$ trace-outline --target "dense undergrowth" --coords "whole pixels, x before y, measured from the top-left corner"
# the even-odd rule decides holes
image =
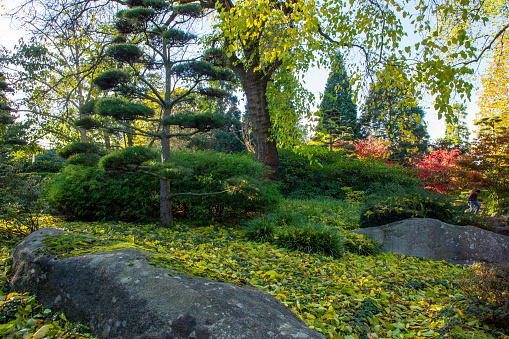
[[[153,252],[152,259],[154,265],[164,266],[181,273],[239,284],[251,284],[270,293],[293,311],[311,327],[331,338],[509,338],[468,315],[466,295],[457,283],[457,278],[465,275],[466,268],[436,261],[386,253],[373,256],[362,256],[348,252],[340,258],[315,254],[310,254],[284,249],[272,244],[247,241],[243,230],[214,226],[199,228],[192,228],[182,225],[174,229],[157,228],[155,224],[138,225],[130,223],[88,223],[53,221],[46,225],[74,232],[82,233],[99,240],[123,241],[127,246],[140,247]],[[31,296],[3,295],[0,331],[16,329],[10,336],[3,332],[3,337],[22,338],[83,338],[88,336],[81,327],[64,322],[65,317],[39,307]],[[12,247],[5,244],[2,252],[4,268],[8,266],[7,254]],[[47,324],[54,331],[43,336],[33,336]],[[342,208],[337,204],[338,215],[346,215],[351,208],[345,202]],[[89,245],[78,253],[90,251]],[[293,202],[288,204],[288,208],[296,207]],[[18,305],[21,299],[28,300]]]

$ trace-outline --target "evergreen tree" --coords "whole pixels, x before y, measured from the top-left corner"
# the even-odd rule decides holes
[[[210,49],[203,55],[191,55],[190,47],[198,38],[189,31],[194,21],[204,16],[204,10],[198,2],[177,5],[163,0],[129,0],[125,2],[128,8],[118,11],[115,26],[119,34],[107,49],[106,54],[116,61],[118,68],[107,71],[94,78],[93,83],[108,94],[114,92],[114,96],[101,99],[82,108],[81,112],[109,117],[134,133],[161,141],[160,166],[141,166],[147,161],[155,159],[152,151],[135,148],[109,155],[101,160],[100,165],[106,170],[140,170],[151,173],[160,179],[160,202],[161,226],[174,225],[171,203],[173,197],[181,195],[206,195],[210,193],[170,193],[170,178],[185,174],[181,169],[173,168],[170,158],[170,138],[192,135],[222,126],[224,122],[222,118],[210,113],[197,114],[180,109],[199,97],[219,98],[227,95],[225,91],[210,86],[210,82],[233,81],[234,77],[232,72],[225,68],[225,55],[220,49]],[[143,121],[141,125],[134,125],[133,121]]]
[[[241,112],[238,107],[238,99],[233,93],[234,87],[229,85],[224,88],[229,95],[211,100],[200,100],[194,109],[197,111],[208,112],[224,117],[225,121],[225,125],[212,131],[195,135],[188,139],[187,147],[198,150],[204,150],[211,149],[219,152],[230,153],[246,152],[246,148],[239,138],[241,134]]]
[[[453,147],[458,148],[468,148],[469,142],[470,132],[466,123],[467,112],[466,111],[466,104],[454,104],[453,107],[453,113],[450,120],[448,118],[446,121],[446,131],[444,140],[449,142]]]
[[[351,130],[355,137],[360,137],[360,127],[357,121],[357,108],[352,99],[352,88],[344,65],[344,61],[341,53],[338,53],[333,63],[325,89],[324,96],[320,105],[321,118],[320,127],[324,128],[328,134],[337,134],[340,128]]]
[[[392,141],[392,159],[401,161],[409,157],[409,153],[414,152],[425,152],[427,148],[429,136],[426,130],[426,126],[423,119],[425,114],[424,110],[418,106],[411,88],[409,88],[404,74],[401,74],[400,81],[396,81],[392,78],[388,77],[386,72],[381,72],[378,77],[376,83],[372,85],[362,109],[362,113],[359,120],[366,134],[384,138]]]
[[[15,111],[7,99],[6,93],[13,91],[5,79],[4,73],[0,73],[0,161],[4,162],[8,160],[12,152],[25,145],[26,145],[26,141],[22,139],[26,132],[27,125],[15,122],[16,116],[12,113]]]

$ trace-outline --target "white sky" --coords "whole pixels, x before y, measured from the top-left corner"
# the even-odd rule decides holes
[[[321,69],[313,68],[304,76],[305,82],[304,87],[315,95],[315,105],[317,106],[320,101],[320,94],[324,91],[326,82],[329,74],[329,69]],[[12,26],[9,19],[2,15],[0,18],[0,44],[11,50],[16,44],[20,37],[24,37],[24,32]],[[426,112],[425,120],[428,127],[428,133],[432,141],[445,136],[445,122],[444,117],[439,121],[435,111],[429,108],[430,103],[421,103],[421,107],[423,107]],[[472,94],[472,101],[467,104],[467,123],[471,133],[474,133],[475,127],[473,124],[478,107],[476,103],[478,99],[475,89]],[[0,0],[0,15],[5,13],[5,6],[11,7],[14,2],[11,0]]]

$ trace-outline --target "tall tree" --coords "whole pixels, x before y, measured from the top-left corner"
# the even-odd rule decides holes
[[[195,54],[188,50],[197,37],[189,31],[194,21],[204,16],[204,11],[199,3],[177,5],[161,0],[128,0],[126,9],[118,11],[115,26],[120,35],[114,37],[112,45],[107,48],[107,54],[116,61],[119,68],[109,70],[94,78],[94,84],[104,91],[114,93],[116,97],[110,97],[99,100],[92,105],[88,105],[88,112],[103,116],[109,116],[126,128],[132,128],[135,133],[148,136],[160,141],[162,169],[154,174],[160,178],[160,202],[161,224],[165,226],[174,225],[171,204],[172,197],[179,195],[192,195],[192,193],[170,193],[170,178],[177,169],[165,168],[171,167],[170,150],[170,138],[178,136],[188,136],[220,126],[221,121],[217,119],[211,114],[198,114],[174,111],[180,106],[200,95],[211,97],[220,97],[225,95],[224,91],[206,86],[211,81],[233,81],[234,77],[230,70],[221,67],[224,63],[224,55],[217,49],[208,50],[204,55]],[[139,168],[140,164],[151,158],[150,153],[146,154],[138,150],[126,150],[126,154],[117,154],[117,160],[105,160],[101,162],[106,169],[115,169],[132,166]],[[147,130],[130,123],[135,120],[142,120],[155,126]],[[158,112],[147,106],[144,102],[156,105]],[[178,126],[178,130],[172,130],[172,126]]]
[[[44,137],[58,147],[72,141],[86,142],[105,137],[101,134],[93,134],[86,124],[75,124],[85,116],[79,112],[79,107],[101,94],[92,84],[93,77],[110,66],[104,59],[105,44],[111,39],[112,30],[107,24],[112,18],[112,5],[99,6],[86,2],[76,3],[72,10],[66,10],[66,2],[50,2],[42,1],[37,4],[37,10],[20,12],[22,23],[30,38],[28,42],[21,40],[9,60],[16,68],[18,89],[25,93],[23,107],[27,110],[25,114],[34,127],[38,129],[39,137]]]
[[[485,188],[489,195],[487,200],[490,213],[507,213],[509,207],[509,132],[507,127],[502,124],[505,120],[496,116],[479,119],[476,123],[480,128],[476,139],[475,139],[469,152],[460,158],[459,165],[469,171],[468,179],[469,189],[480,186]]]
[[[482,83],[482,88],[480,92],[479,99],[477,103],[479,107],[478,118],[483,118],[499,116],[505,119],[502,125],[509,127],[509,35],[506,35],[494,48],[492,60],[489,67],[481,77]]]
[[[449,123],[449,120],[446,121],[446,129],[445,136],[444,140],[450,142],[451,145],[456,148],[467,148],[469,144],[470,132],[466,123],[467,112],[466,111],[466,104],[454,104],[453,107],[453,113]]]
[[[360,122],[365,129],[366,133],[387,139],[392,142],[393,153],[391,157],[401,159],[406,157],[407,152],[417,147],[416,151],[425,152],[427,145],[427,141],[429,137],[427,133],[425,123],[423,119],[425,114],[424,110],[418,106],[412,90],[406,86],[407,84],[404,80],[400,82],[390,78],[386,73],[380,73],[377,82],[371,88],[362,109],[362,114],[360,118]]]
[[[360,137],[360,127],[357,121],[357,107],[353,100],[353,93],[349,78],[344,63],[343,57],[339,51],[332,64],[332,68],[327,81],[322,101],[320,105],[321,121],[320,126],[324,128],[330,134],[335,134],[338,127],[343,127],[350,128],[356,137]]]

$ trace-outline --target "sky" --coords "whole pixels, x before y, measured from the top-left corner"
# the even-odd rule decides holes
[[[315,95],[315,108],[320,104],[320,95],[324,92],[330,69],[324,69],[312,68],[304,75],[304,87]],[[443,117],[440,121],[435,110],[430,109],[431,103],[422,102],[421,107],[426,111],[425,119],[430,140],[433,141],[445,136],[445,121]],[[0,44],[11,50],[14,47],[19,39],[25,35],[23,31],[12,26],[9,19],[4,16],[0,16]],[[476,102],[478,99],[476,88],[472,94],[472,101],[467,103],[467,124],[470,130],[472,139],[475,129],[474,122],[478,108]],[[6,12],[4,7],[16,2],[10,0],[4,1],[0,0],[0,14]]]

